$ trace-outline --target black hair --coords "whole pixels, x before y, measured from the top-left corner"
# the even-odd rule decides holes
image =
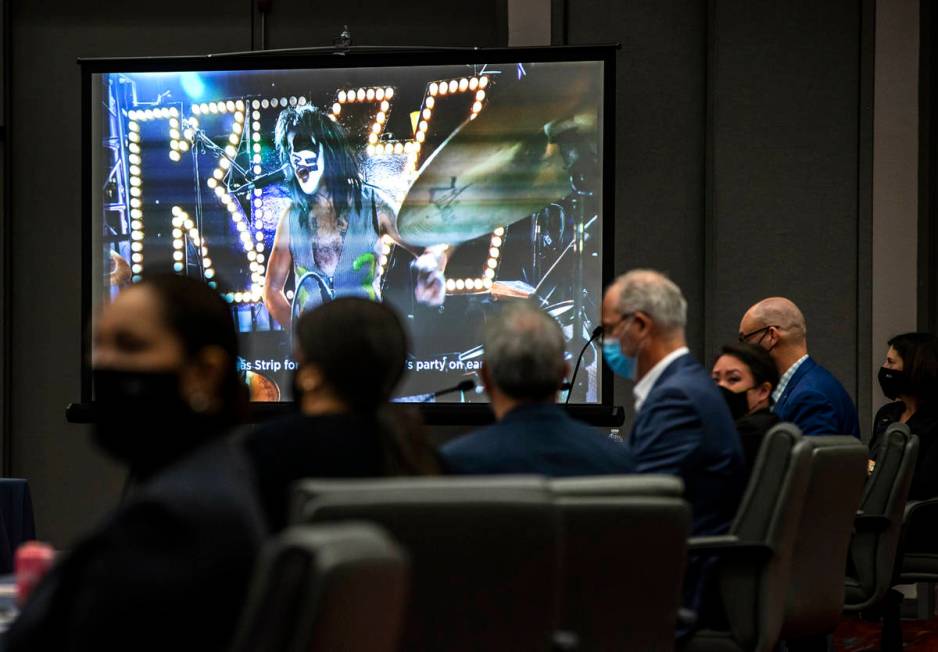
[[[319,368],[325,380],[337,397],[357,412],[369,414],[374,413],[389,400],[395,387],[403,374],[409,342],[401,321],[396,312],[385,304],[354,297],[341,297],[301,315],[296,325],[296,339],[302,364],[309,363]]]
[[[279,115],[275,129],[274,139],[281,163],[286,164],[290,162],[290,150],[289,133],[293,131],[300,135],[306,135],[323,146],[325,173],[323,181],[332,197],[337,217],[343,219],[353,202],[356,211],[361,212],[362,185],[359,162],[345,129],[320,109],[311,105],[285,108]],[[310,209],[308,196],[301,189],[294,174],[290,180],[291,196],[295,209],[304,217]],[[300,224],[307,229],[306,220],[300,220]]]
[[[895,336],[888,341],[888,345],[893,348],[902,360],[904,373],[907,375],[912,394],[923,403],[931,403],[934,399],[934,394],[938,389],[938,339],[934,334],[923,332],[912,332]]]
[[[150,289],[157,295],[165,324],[180,341],[187,356],[191,358],[207,347],[218,347],[228,356],[229,364],[219,389],[220,406],[217,415],[218,425],[230,426],[243,420],[247,410],[247,390],[237,373],[238,339],[230,307],[217,292],[199,280],[174,274],[158,274],[145,277],[137,286]]]
[[[744,342],[727,344],[722,347],[720,355],[728,355],[737,359],[749,368],[757,387],[768,381],[771,390],[775,389],[779,382],[779,375],[776,365],[768,352],[760,346]]]

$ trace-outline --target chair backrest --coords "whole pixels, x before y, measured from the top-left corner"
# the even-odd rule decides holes
[[[308,523],[351,519],[372,521],[387,529],[410,555],[412,569],[411,598],[400,649],[411,651],[434,650],[535,650],[548,648],[554,631],[559,579],[560,531],[559,518],[543,478],[509,479],[481,477],[451,480],[430,478],[391,482],[384,480],[349,482],[305,481],[301,491],[314,496],[301,511]]]
[[[793,555],[789,588],[781,637],[785,639],[828,634],[835,629],[841,617],[844,599],[844,573],[855,517],[867,475],[868,448],[853,436],[811,436],[803,440],[812,447],[807,496],[802,513]]]
[[[557,478],[549,481],[551,493],[557,496],[571,497],[608,496],[626,496],[631,495],[683,498],[684,484],[680,477],[670,475],[636,474],[634,475],[615,475]]]
[[[365,522],[319,526],[298,526],[288,529],[268,543],[262,551],[239,629],[232,647],[233,652],[301,652],[342,650],[348,652],[395,652],[399,640],[406,603],[409,568],[406,557],[381,528]]]
[[[742,541],[764,543],[772,550],[768,560],[756,562],[743,556],[731,556],[721,561],[718,569],[719,585],[729,626],[734,638],[742,649],[763,652],[773,649],[782,625],[793,551],[807,489],[812,449],[792,424],[783,423],[775,426],[768,432],[757,456],[751,476],[730,531]]]
[[[918,453],[918,439],[910,433],[908,426],[898,422],[889,426],[884,435],[873,472],[866,483],[860,503],[860,513],[867,517],[882,517],[885,526],[873,528],[858,527],[850,546],[850,558],[855,575],[865,601],[846,605],[852,609],[862,609],[879,601],[892,585],[896,568],[896,557],[901,537],[903,517]]]
[[[681,480],[667,476],[630,476],[555,480],[550,483],[555,502],[561,514],[563,530],[563,581],[560,610],[560,628],[575,633],[582,650],[639,650],[646,652],[673,650],[676,615],[680,605],[682,579],[691,520],[690,506],[681,497]]]

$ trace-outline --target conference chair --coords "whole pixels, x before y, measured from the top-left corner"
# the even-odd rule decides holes
[[[409,570],[406,556],[384,531],[372,524],[348,523],[335,525],[299,526],[289,528],[266,545],[260,557],[232,652],[392,652],[397,651],[406,603]]]
[[[901,649],[901,631],[899,624],[900,596],[889,591],[896,582],[898,553],[901,540],[903,519],[918,452],[918,438],[912,435],[905,424],[895,423],[888,427],[872,474],[866,482],[858,514],[855,519],[855,531],[850,548],[850,565],[845,582],[845,597],[844,612],[857,612],[875,609],[883,613],[881,644],[883,650]]]
[[[857,510],[866,479],[868,452],[866,446],[852,436],[812,436],[804,440],[811,448],[807,499],[803,508],[793,555],[781,637],[789,643],[789,648],[801,650],[814,649],[827,650],[826,636],[835,630],[840,620],[844,601],[844,579],[847,556]],[[789,424],[791,431],[797,431],[796,426]]]
[[[809,481],[812,448],[789,423],[775,425],[766,435],[736,516],[727,535],[690,538],[688,553],[716,557],[711,578],[722,601],[725,623],[702,621],[702,627],[686,638],[680,648],[684,652],[770,652],[777,643],[783,620],[793,553]]]
[[[559,519],[544,479],[483,477],[462,479],[426,478],[349,481],[302,481],[297,493],[307,501],[298,510],[303,522],[317,523],[350,519],[372,521],[387,529],[409,554],[412,568],[411,595],[400,649],[417,652],[426,650],[460,652],[464,650],[549,650],[553,643],[559,579],[560,533]]]
[[[578,641],[580,650],[598,651],[607,650],[646,652],[673,650],[677,612],[680,606],[681,588],[691,516],[689,505],[681,498],[684,483],[674,476],[639,475],[557,479],[549,482],[561,518],[563,530],[563,549],[560,627]]]

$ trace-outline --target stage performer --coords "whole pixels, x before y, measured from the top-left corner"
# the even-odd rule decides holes
[[[377,190],[363,183],[356,154],[343,127],[313,105],[286,108],[280,113],[275,130],[275,142],[282,162],[290,164],[292,174],[288,183],[292,198],[279,220],[267,268],[263,299],[269,312],[286,330],[290,330],[292,319],[291,305],[284,291],[290,271],[297,282],[311,271],[332,296],[354,295],[380,299],[380,291],[375,276],[381,236],[386,234],[416,256],[415,299],[432,307],[442,304],[445,297],[444,271],[449,251],[445,246],[431,247],[421,253],[403,242],[396,228],[396,215]],[[298,287],[300,305],[307,306],[308,297]]]

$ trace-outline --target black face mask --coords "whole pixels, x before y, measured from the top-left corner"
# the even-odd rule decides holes
[[[725,387],[721,386],[719,388],[730,410],[732,416],[734,420],[739,418],[748,414],[749,410],[747,395],[747,389],[740,392],[735,392]]]
[[[910,394],[910,382],[908,376],[904,371],[881,367],[878,373],[878,378],[882,392],[888,399],[895,400],[898,396]]]
[[[109,456],[128,465],[136,475],[146,476],[177,459],[206,439],[212,433],[206,418],[196,414],[182,398],[178,373],[171,372],[138,372],[108,369],[95,369],[94,374],[96,424],[93,433],[95,443]]]

